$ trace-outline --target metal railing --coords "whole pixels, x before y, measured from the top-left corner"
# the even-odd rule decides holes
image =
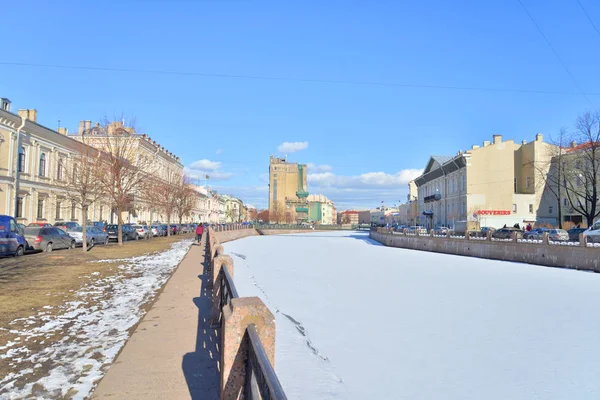
[[[244,398],[248,399],[281,400],[287,399],[279,380],[268,358],[254,325],[249,325],[246,330],[247,349],[248,353],[246,363],[246,382],[244,390]]]

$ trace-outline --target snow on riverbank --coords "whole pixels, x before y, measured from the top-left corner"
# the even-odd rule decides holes
[[[275,368],[289,399],[438,399],[463,400],[600,399],[600,383],[596,375],[600,368],[600,343],[597,338],[600,327],[596,309],[600,299],[600,274],[384,247],[369,240],[367,234],[351,232],[316,232],[293,235],[249,237],[224,244],[225,252],[235,259],[234,280],[240,296],[260,296],[276,317],[277,328]]]
[[[18,399],[30,396],[38,399],[70,397],[74,399],[82,399],[88,396],[128,338],[130,329],[140,320],[144,313],[142,306],[151,299],[166,281],[187,252],[192,242],[188,240],[172,244],[171,249],[151,256],[143,256],[120,260],[119,274],[97,279],[98,272],[90,274],[88,283],[75,293],[77,300],[66,303],[57,311],[50,308],[26,319],[12,321],[8,328],[15,338],[0,349],[0,358],[16,371],[0,379],[0,398]],[[20,329],[11,329],[10,325],[25,325]],[[24,386],[17,384],[23,377],[27,382]],[[50,346],[44,346],[46,341],[50,342]]]

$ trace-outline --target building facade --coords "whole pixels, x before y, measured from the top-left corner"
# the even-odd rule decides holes
[[[307,197],[309,212],[308,221],[313,222],[317,224],[328,225],[332,225],[337,223],[335,207],[333,202],[323,195],[314,195],[312,194]]]
[[[271,220],[279,220],[273,222],[285,222],[287,216],[291,216],[299,222],[308,220],[308,215],[309,211],[307,198],[309,194],[307,190],[307,166],[303,164],[287,162],[286,158],[280,158],[271,156],[269,167],[269,212]]]
[[[543,142],[543,136],[539,133],[533,142],[517,144],[512,140],[502,141],[502,135],[494,135],[492,141],[484,141],[482,146],[474,146],[466,152],[461,151],[455,156],[431,156],[422,175],[415,179],[417,190],[417,223],[430,228],[441,226],[453,227],[456,221],[476,221],[481,226],[499,227],[540,222],[556,224],[555,208],[542,199],[543,185],[535,166],[551,153],[551,144]]]

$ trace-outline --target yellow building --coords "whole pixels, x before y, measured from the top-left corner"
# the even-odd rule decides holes
[[[429,228],[440,226],[452,227],[456,221],[469,221],[478,222],[480,226],[498,227],[540,222],[556,225],[557,221],[556,208],[552,202],[542,201],[543,184],[540,172],[536,170],[535,165],[542,165],[541,160],[548,158],[553,145],[543,142],[543,136],[538,134],[533,142],[522,141],[519,145],[512,140],[503,141],[501,135],[494,135],[492,142],[484,141],[482,146],[475,145],[468,151],[459,151],[456,156],[431,156],[422,175],[415,179],[418,190],[418,223]]]
[[[269,170],[269,209],[270,219],[275,222],[285,222],[286,220],[301,221],[306,221],[308,218],[308,203],[307,198],[309,194],[307,191],[307,166],[304,164],[290,163],[284,158],[280,158],[271,156]]]
[[[26,225],[32,222],[43,222],[54,223],[58,221],[71,221],[82,222],[80,207],[68,200],[64,193],[65,167],[71,158],[87,147],[77,140],[77,135],[69,136],[67,128],[60,128],[56,131],[37,123],[37,109],[22,109],[16,114],[11,111],[11,102],[3,97],[0,101],[0,214],[15,216],[18,222]],[[140,154],[154,155],[164,170],[183,168],[176,157],[163,149],[144,135],[139,135],[138,142]],[[108,203],[97,202],[90,207],[87,218],[92,221],[117,221]],[[125,221],[150,221],[162,218],[148,209],[141,203],[139,209],[133,210]],[[81,121],[79,130],[91,129],[91,121]]]

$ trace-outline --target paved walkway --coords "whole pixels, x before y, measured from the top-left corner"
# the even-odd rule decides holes
[[[106,375],[94,392],[93,399],[194,399],[211,400],[219,398],[219,383],[217,339],[214,329],[210,329],[209,320],[211,305],[211,291],[205,287],[208,278],[204,276],[204,255],[206,247],[206,235],[204,235],[201,246],[193,245],[155,303],[143,319]]]

